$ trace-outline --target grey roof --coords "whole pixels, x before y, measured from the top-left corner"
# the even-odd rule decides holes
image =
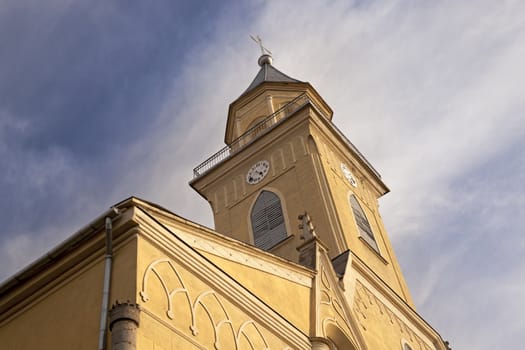
[[[339,277],[340,277],[344,276],[350,252],[350,250],[347,250],[336,257],[332,259],[332,263],[334,270]]]
[[[277,69],[270,64],[266,63],[261,66],[261,68],[256,76],[249,86],[243,93],[243,95],[252,90],[262,83],[265,82],[287,82],[296,83],[301,81],[295,79],[288,76]]]

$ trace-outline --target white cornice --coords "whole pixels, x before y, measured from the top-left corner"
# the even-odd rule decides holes
[[[260,252],[247,251],[243,251],[224,244],[218,244],[217,241],[213,241],[199,237],[191,233],[177,230],[176,234],[186,242],[195,248],[239,264],[253,268],[301,285],[310,288],[312,284],[312,278],[307,274],[299,273],[288,267],[284,267],[280,264],[255,254]]]
[[[310,287],[314,272],[305,267],[245,243],[219,233],[206,227],[190,222],[172,213],[151,206],[144,202],[142,203],[137,203],[141,209],[147,212],[172,230],[176,230],[176,234],[188,244],[197,249],[201,249],[211,254],[244,264],[295,282],[305,286]],[[249,260],[246,264],[245,258]]]

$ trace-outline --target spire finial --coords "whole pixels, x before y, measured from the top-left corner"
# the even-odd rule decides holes
[[[261,50],[261,55],[258,60],[258,64],[262,67],[265,64],[272,64],[272,52],[262,45],[262,40],[258,35],[255,37],[251,35],[250,36],[251,39],[258,44]]]

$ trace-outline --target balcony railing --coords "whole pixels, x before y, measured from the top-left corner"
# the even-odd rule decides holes
[[[247,145],[268,131],[280,121],[285,119],[301,108],[311,101],[306,94],[301,94],[278,110],[265,118],[248,130],[242,135],[236,139],[230,144],[220,150],[192,170],[194,179],[200,176],[223,161],[242,149]]]

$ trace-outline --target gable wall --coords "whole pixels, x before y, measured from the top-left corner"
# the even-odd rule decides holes
[[[137,299],[141,306],[141,323],[138,329],[137,344],[138,349],[212,349],[216,346],[222,349],[251,349],[251,344],[256,348],[285,349],[293,344],[284,334],[279,334],[269,328],[261,320],[265,315],[255,315],[248,304],[243,305],[233,294],[229,294],[215,284],[210,282],[204,273],[195,270],[196,265],[210,263],[189,261],[187,256],[182,257],[173,250],[140,237],[137,274],[138,282]],[[216,277],[221,278],[219,269]]]

